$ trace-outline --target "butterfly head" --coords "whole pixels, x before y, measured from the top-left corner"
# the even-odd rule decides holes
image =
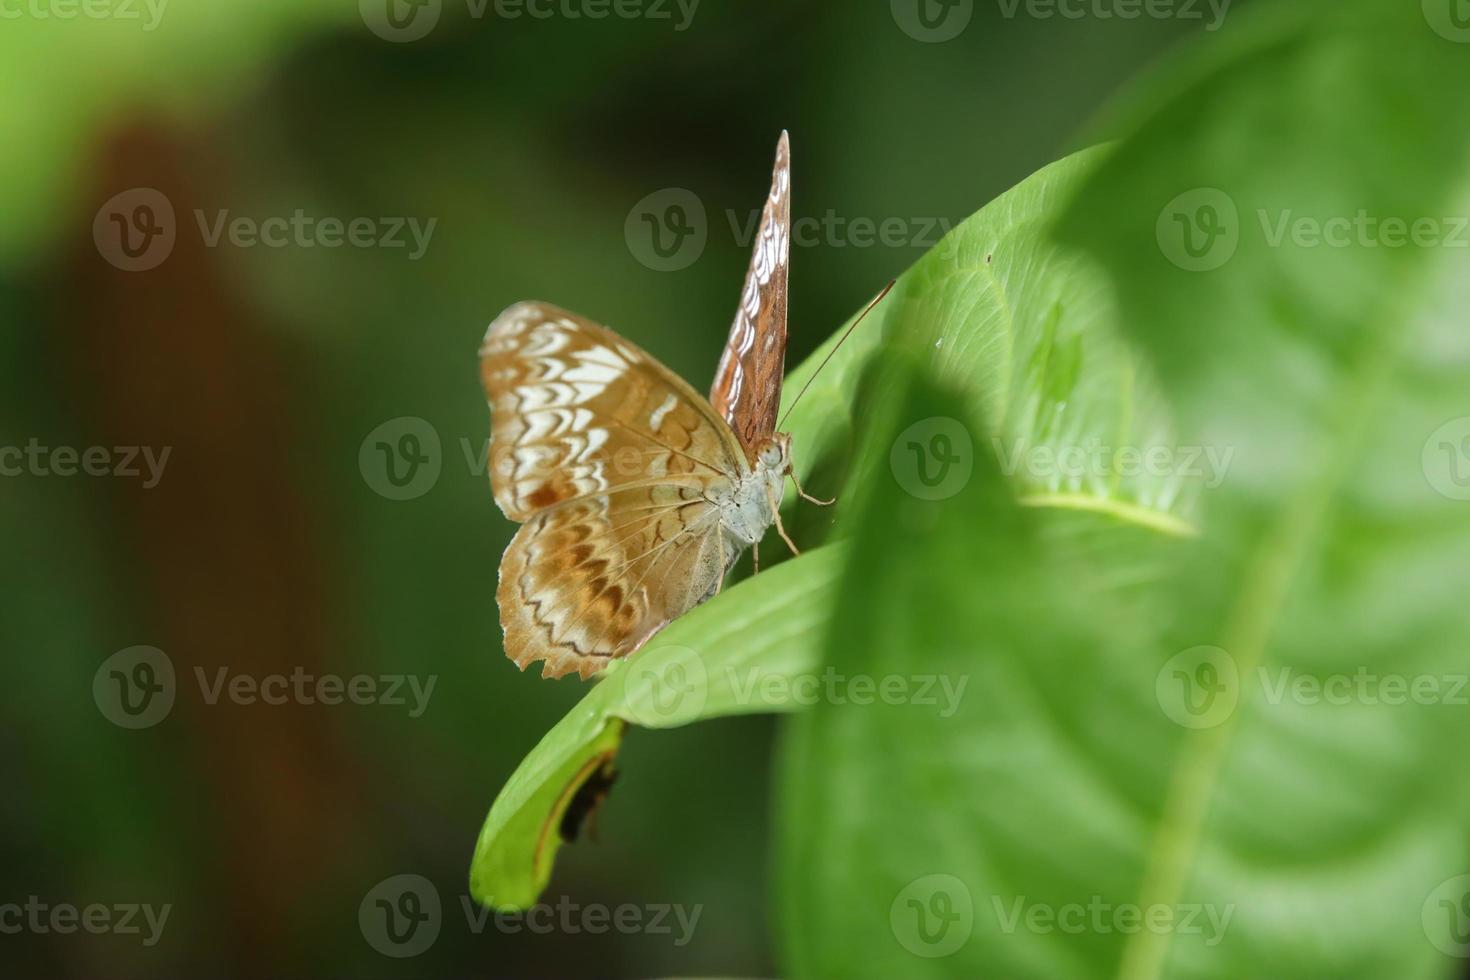
[[[756,454],[758,466],[768,472],[783,477],[790,471],[791,464],[790,459],[791,438],[789,434],[777,432],[762,442]]]

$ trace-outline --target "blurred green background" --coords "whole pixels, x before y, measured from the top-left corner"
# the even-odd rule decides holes
[[[519,674],[501,655],[493,588],[499,556],[511,533],[475,464],[489,428],[474,357],[485,324],[511,301],[542,298],[612,325],[704,389],[729,326],[749,249],[740,227],[764,197],[775,136],[785,127],[793,138],[794,217],[840,220],[793,247],[790,363],[794,364],[950,225],[1073,148],[1107,99],[1177,41],[1205,32],[1201,20],[1006,17],[1002,4],[980,2],[952,40],[922,40],[898,5],[703,0],[691,16],[617,18],[504,16],[444,0],[424,37],[396,39],[379,6],[347,0],[171,1],[156,18],[36,16],[34,4],[0,23],[0,55],[12,87],[0,110],[0,445],[172,447],[163,480],[27,474],[0,479],[0,641],[12,670],[4,701],[3,901],[172,904],[162,939],[30,931],[0,936],[0,954],[14,976],[519,976],[771,975],[770,717],[716,721],[669,733],[631,731],[597,838],[563,850],[546,902],[703,906],[691,942],[660,934],[477,931],[463,913],[468,855],[489,803],[521,757],[579,698],[583,687]],[[193,676],[230,674],[408,674],[437,680],[428,707],[207,702]],[[433,221],[426,249],[210,243],[195,218],[289,216],[299,210],[315,218]],[[403,963],[378,954],[358,927],[359,904],[379,881],[406,872],[430,879],[446,907],[434,947]],[[93,677],[108,656],[139,644],[165,650],[178,675],[178,697],[167,719],[136,732],[112,724],[93,700]],[[359,460],[371,432],[403,416],[424,420],[441,441],[439,479],[412,499],[390,500]],[[672,187],[691,191],[704,211],[705,248],[676,269],[659,269],[628,224],[638,202]],[[174,211],[174,246],[152,269],[116,266],[103,205],[139,187],[160,193]],[[850,230],[853,220],[900,222],[902,242],[863,243]]]

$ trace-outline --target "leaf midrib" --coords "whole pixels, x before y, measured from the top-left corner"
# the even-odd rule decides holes
[[[1256,542],[1243,577],[1247,584],[1226,617],[1221,642],[1237,664],[1241,696],[1228,720],[1213,728],[1189,731],[1172,770],[1158,829],[1147,860],[1138,906],[1176,907],[1195,863],[1205,820],[1228,746],[1254,688],[1249,682],[1265,659],[1267,644],[1283,604],[1313,541],[1318,537],[1337,487],[1342,486],[1358,443],[1386,393],[1387,382],[1399,365],[1394,332],[1386,325],[1411,322],[1388,309],[1368,322],[1378,324],[1362,345],[1354,371],[1340,387],[1336,411],[1327,415],[1340,420],[1316,479],[1305,482]],[[1117,973],[1119,980],[1154,980],[1161,976],[1172,935],[1144,930],[1126,938]],[[1389,294],[1407,297],[1413,294],[1406,288]],[[1406,299],[1396,306],[1410,306]]]

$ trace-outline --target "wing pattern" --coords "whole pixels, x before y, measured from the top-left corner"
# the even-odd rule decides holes
[[[543,676],[557,677],[574,671],[585,677],[638,648],[661,627],[716,591],[734,554],[723,537],[716,504],[744,474],[743,454],[735,436],[698,393],[647,354],[600,325],[546,304],[524,303],[509,308],[490,326],[481,349],[482,378],[491,410],[490,478],[496,501],[508,518],[524,523],[502,557],[497,596],[507,655],[522,668],[543,660]]]
[[[787,296],[790,236],[790,156],[788,135],[783,132],[778,143],[769,197],[765,203],[739,305],[711,390],[709,403],[734,431],[749,461],[753,464],[760,442],[774,434],[779,406],[787,340]]]

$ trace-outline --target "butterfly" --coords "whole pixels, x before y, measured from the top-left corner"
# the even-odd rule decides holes
[[[778,515],[786,477],[791,474],[791,436],[776,432],[786,349],[791,184],[789,138],[783,131],[739,304],[708,399],[647,353],[602,325],[549,304],[526,301],[507,308],[489,327],[480,350],[481,376],[491,413],[490,481],[496,502],[507,518],[522,524],[501,559],[497,596],[507,656],[522,669],[539,660],[544,678],[576,672],[584,679],[637,650],[670,621],[718,593],[727,574],[746,547],[756,546],[773,523],[795,552]]]

